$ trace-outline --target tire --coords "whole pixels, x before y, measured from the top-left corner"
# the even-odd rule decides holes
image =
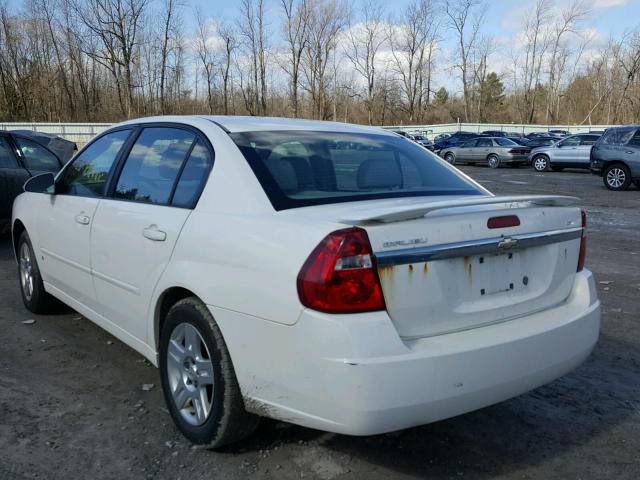
[[[535,171],[542,172],[549,170],[549,160],[546,156],[542,155],[537,155],[539,156],[535,156],[532,160],[532,165]]]
[[[454,155],[451,153],[449,152],[445,154],[444,158],[449,164],[454,165],[456,164],[456,159]]]
[[[564,168],[563,167],[559,167],[553,166],[552,165],[551,170],[555,172],[560,172],[564,170]]]
[[[605,167],[603,174],[603,182],[606,188],[615,191],[620,191],[627,190],[631,183],[631,173],[628,167],[624,164],[616,163]]]
[[[246,411],[229,353],[219,328],[206,306],[193,296],[178,302],[169,310],[160,336],[160,370],[163,393],[172,419],[184,436],[193,443],[214,449],[241,440],[254,432],[260,418]]]
[[[60,307],[60,303],[52,296],[45,291],[42,279],[35,254],[27,232],[23,231],[19,238],[17,252],[19,275],[19,280],[22,299],[26,308],[33,313],[38,314],[44,314],[53,313]]]
[[[499,168],[500,164],[500,160],[498,156],[492,154],[487,157],[487,162],[489,167],[493,169]]]

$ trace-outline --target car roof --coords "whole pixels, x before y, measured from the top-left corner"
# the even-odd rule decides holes
[[[338,122],[287,118],[279,117],[235,116],[213,115],[180,115],[176,116],[160,116],[139,118],[124,122],[119,125],[159,122],[165,122],[190,124],[195,120],[207,120],[219,126],[229,133],[257,131],[294,130],[329,131],[334,131],[352,133],[372,133],[386,135],[394,135],[394,133],[378,127],[372,127]]]

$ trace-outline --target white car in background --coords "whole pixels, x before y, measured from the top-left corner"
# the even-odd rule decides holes
[[[50,173],[32,178],[14,204],[12,226],[24,303],[31,312],[46,313],[58,298],[145,356],[159,368],[165,400],[176,425],[191,442],[217,447],[249,435],[262,415],[322,430],[355,435],[377,434],[436,421],[499,402],[537,387],[571,371],[587,358],[599,336],[600,308],[592,275],[585,267],[585,217],[573,198],[554,196],[497,197],[420,146],[378,129],[337,123],[265,118],[194,116],[139,119],[116,125],[93,140],[55,177]]]

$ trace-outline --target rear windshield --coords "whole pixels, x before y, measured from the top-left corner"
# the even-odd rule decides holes
[[[425,149],[398,136],[336,132],[285,131],[236,132],[230,135],[249,163],[276,210],[308,206],[361,200],[419,196],[452,195],[477,195],[485,194],[472,183]]]

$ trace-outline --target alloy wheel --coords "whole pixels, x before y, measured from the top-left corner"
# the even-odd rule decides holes
[[[547,168],[548,163],[545,157],[539,156],[534,159],[534,161],[533,165],[535,170],[538,171],[545,171]]]
[[[26,242],[21,244],[20,251],[19,265],[20,275],[21,287],[25,297],[29,302],[32,298],[34,289],[34,275],[30,249]]]
[[[200,332],[191,323],[181,323],[173,330],[169,342],[167,356],[167,373],[172,397],[177,409],[185,420],[191,425],[199,426],[205,423],[209,416],[213,402],[214,386],[214,371],[209,350]]]
[[[608,184],[613,188],[617,189],[621,187],[625,184],[626,180],[626,173],[623,169],[616,167],[610,169],[607,173],[606,179]]]

